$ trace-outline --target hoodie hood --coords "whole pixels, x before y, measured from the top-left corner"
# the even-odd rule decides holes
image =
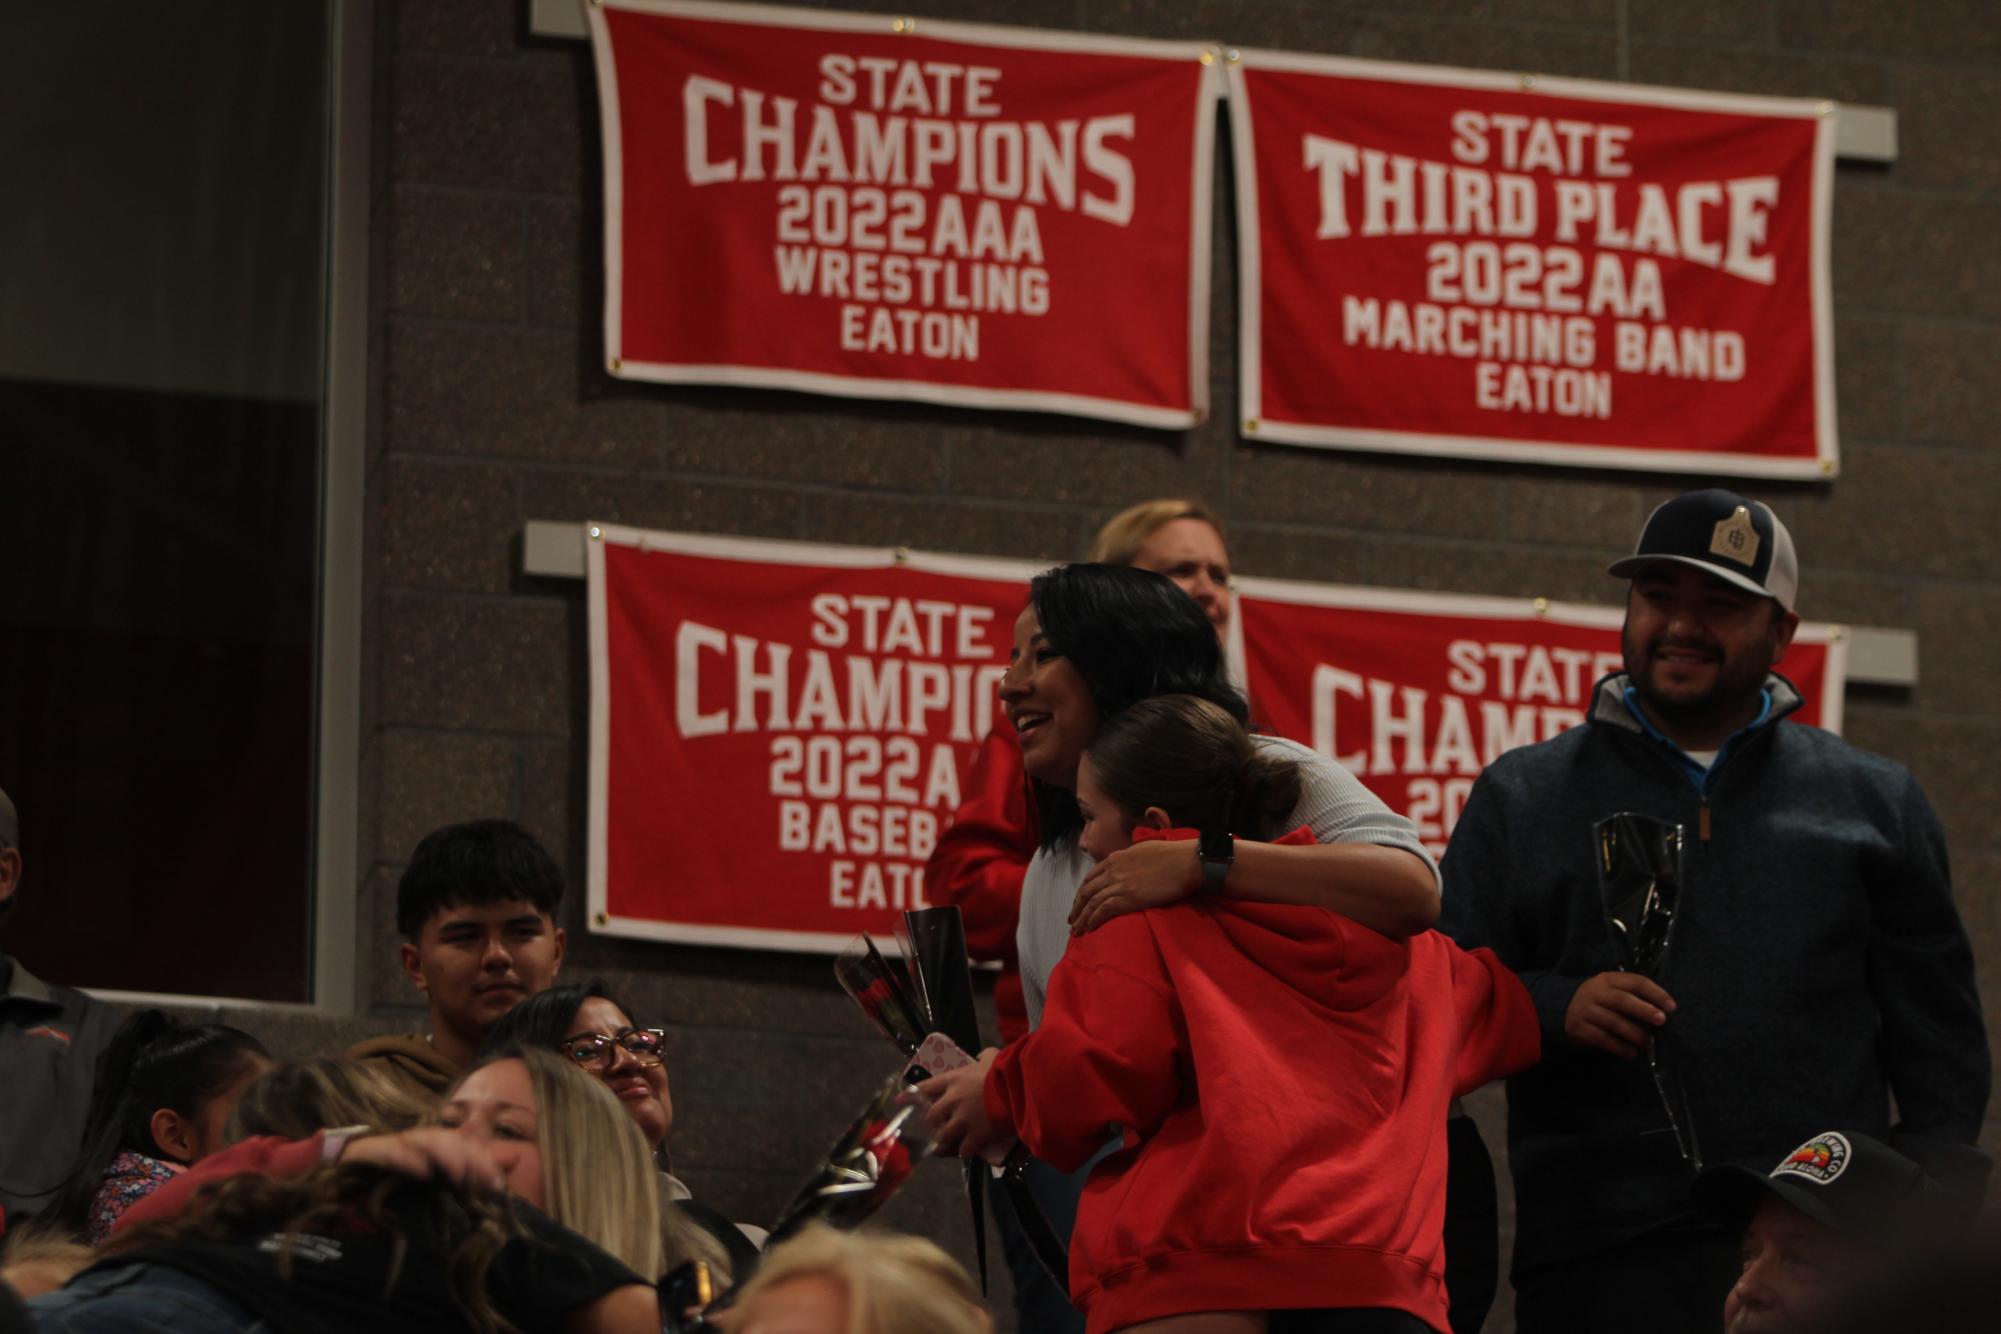
[[[1245,964],[1273,976],[1318,1006],[1334,1011],[1354,1011],[1374,1003],[1401,979],[1409,963],[1408,947],[1372,931],[1341,930],[1342,920],[1330,910],[1302,905],[1271,903],[1211,894],[1188,900],[1211,920],[1216,930],[1243,957]],[[1177,828],[1167,830],[1137,829],[1133,840],[1188,841],[1200,837],[1196,830]],[[1271,842],[1282,846],[1314,845],[1317,841],[1304,825]],[[1164,952],[1173,950],[1174,932],[1157,931]]]
[[[1613,726],[1643,735],[1645,730],[1626,706],[1625,693],[1632,685],[1629,674],[1620,671],[1602,678],[1594,688],[1589,721]],[[1786,678],[1775,672],[1767,674],[1763,687],[1771,696],[1772,707],[1762,726],[1777,721],[1802,707],[1804,700],[1797,687]]]
[[[439,1054],[424,1034],[402,1034],[369,1039],[350,1047],[344,1054],[348,1059],[381,1062],[390,1075],[427,1099],[443,1093],[463,1072],[462,1068]]]

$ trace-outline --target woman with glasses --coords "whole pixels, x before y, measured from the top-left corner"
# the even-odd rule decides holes
[[[483,1052],[528,1045],[558,1051],[609,1087],[652,1149],[659,1179],[664,1246],[670,1271],[686,1259],[704,1259],[721,1277],[753,1267],[764,1230],[732,1223],[718,1211],[693,1199],[687,1186],[673,1174],[665,1143],[674,1119],[664,1055],[664,1030],[635,1026],[630,1011],[599,982],[552,987],[520,1003],[498,1021],[485,1039]]]

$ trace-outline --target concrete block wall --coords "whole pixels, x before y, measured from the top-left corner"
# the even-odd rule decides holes
[[[1599,572],[1680,478],[1374,457],[1246,444],[1227,409],[1201,430],[1172,434],[1060,418],[612,381],[601,369],[601,207],[595,88],[584,45],[529,36],[526,0],[412,0],[379,10],[363,813],[366,995],[378,1019],[419,1013],[394,961],[394,880],[414,841],[437,823],[497,813],[523,820],[582,884],[586,689],[582,586],[522,575],[517,538],[523,520],[592,518],[669,529],[1057,558],[1077,554],[1105,515],[1144,495],[1200,493],[1224,514],[1241,574],[1615,603],[1621,590]],[[1897,108],[1902,152],[1892,166],[1842,165],[1835,190],[1834,273],[1844,473],[1834,484],[1755,485],[1791,525],[1804,558],[1803,609],[1810,618],[1913,627],[1921,636],[1922,681],[1911,691],[1852,691],[1846,714],[1851,739],[1910,764],[1940,809],[1951,836],[1961,903],[1980,956],[1991,1027],[2001,1015],[2001,767],[2001,586],[1994,515],[2001,488],[2001,114],[2001,28],[1980,0],[1443,0],[1019,0],[916,0],[898,12],[1749,92],[1822,96]],[[768,1218],[885,1066],[886,1050],[838,1000],[824,959],[593,938],[570,902],[568,976],[609,974],[672,1028],[677,1162],[702,1194],[743,1219]],[[1212,362],[1215,402],[1236,401],[1234,228],[1226,140],[1218,192]],[[895,1221],[967,1247],[954,1175],[934,1168]],[[1480,1100],[1490,1144],[1500,1146],[1497,1097]]]

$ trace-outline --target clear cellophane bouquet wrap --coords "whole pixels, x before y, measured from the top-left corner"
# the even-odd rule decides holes
[[[956,906],[906,911],[897,927],[901,959],[887,958],[865,934],[835,958],[835,977],[875,1026],[911,1061],[904,1076],[913,1083],[971,1063],[982,1046],[961,914]],[[993,1151],[988,1159],[1041,1262],[1059,1286],[1067,1289],[1067,1250],[1044,1219],[1021,1179],[1031,1157],[1018,1142],[1011,1149]],[[975,1161],[965,1160],[963,1170],[982,1290],[986,1287],[985,1189],[990,1174]]]
[[[1661,984],[1666,980],[1683,882],[1683,827],[1641,813],[1621,812],[1596,822],[1594,829],[1603,916],[1622,969]],[[1691,1168],[1700,1171],[1703,1163],[1688,1086],[1692,1072],[1685,1052],[1671,1030],[1649,1033],[1643,1053],[1678,1151]]]
[[[929,1101],[908,1084],[900,1070],[881,1085],[770,1229],[768,1246],[777,1244],[810,1222],[823,1222],[842,1231],[857,1228],[880,1210],[903,1185],[919,1163],[936,1148],[928,1120]]]
[[[907,1082],[901,1068],[877,1089],[769,1230],[766,1251],[811,1222],[821,1222],[843,1231],[857,1228],[882,1209],[909,1178],[918,1163],[936,1148],[928,1120],[929,1101]],[[663,1302],[663,1325],[668,1334],[704,1334],[719,1327],[712,1319],[729,1310],[750,1273],[737,1272],[731,1291],[710,1300],[711,1281],[706,1262],[694,1261],[663,1281],[663,1295],[669,1291],[699,1294],[686,1309]]]

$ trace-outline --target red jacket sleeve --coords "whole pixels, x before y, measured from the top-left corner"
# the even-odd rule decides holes
[[[1451,944],[1452,984],[1461,1033],[1453,1095],[1462,1097],[1489,1082],[1527,1068],[1540,1058],[1541,1030],[1534,1003],[1522,981],[1487,948],[1468,951]]]
[[[1072,942],[1053,973],[1040,1027],[998,1053],[985,1085],[986,1109],[997,1126],[1010,1127],[1036,1156],[1064,1171],[1075,1171],[1105,1143],[1113,1126],[1122,1127],[1126,1148],[1150,1136],[1184,1095],[1181,1055],[1186,1046],[1185,1026],[1145,914],[1125,915]]]
[[[205,1158],[132,1205],[113,1223],[113,1237],[132,1226],[175,1219],[185,1213],[202,1186],[239,1175],[297,1176],[310,1171],[322,1162],[324,1131],[305,1140],[290,1141],[275,1137],[253,1137]]]
[[[924,873],[928,900],[961,908],[969,953],[974,959],[1000,961],[1004,971],[995,991],[1004,1042],[1016,1038],[1027,1029],[1018,980],[1016,934],[1024,875],[1040,841],[1032,789],[1022,765],[1019,744],[1003,720],[984,740],[968,778],[964,798],[930,856]]]

